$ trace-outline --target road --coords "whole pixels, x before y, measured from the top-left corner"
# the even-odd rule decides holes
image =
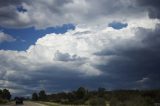
[[[23,103],[25,104],[22,105],[17,105],[13,103],[10,105],[0,105],[1,106],[47,106],[42,104],[31,102],[27,102],[29,101]]]

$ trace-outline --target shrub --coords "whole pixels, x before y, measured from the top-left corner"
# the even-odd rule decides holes
[[[96,97],[96,98],[91,99],[89,102],[90,105],[93,106],[106,106],[106,104],[105,99]]]
[[[117,99],[116,97],[113,97],[110,102],[110,106],[153,106],[153,104],[150,98],[145,98],[141,96],[135,96],[137,97],[133,97],[127,100],[122,101]]]
[[[0,100],[0,104],[4,104],[8,102],[7,100],[1,99]]]

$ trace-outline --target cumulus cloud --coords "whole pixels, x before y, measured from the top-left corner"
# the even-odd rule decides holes
[[[15,93],[27,94],[25,92],[31,92],[35,90],[41,89],[45,89],[51,91],[56,90],[63,90],[75,88],[81,85],[89,87],[97,87],[101,86],[108,87],[111,89],[120,88],[141,88],[141,85],[136,81],[140,81],[146,78],[150,79],[145,87],[149,88],[151,84],[154,80],[159,79],[158,68],[159,70],[159,53],[158,49],[159,45],[159,37],[157,36],[159,29],[158,20],[153,20],[146,17],[142,21],[138,22],[134,21],[129,21],[127,27],[118,30],[111,27],[103,26],[92,26],[80,25],[76,26],[75,30],[70,30],[63,34],[57,34],[53,33],[45,35],[44,37],[40,38],[36,41],[35,45],[31,45],[26,51],[22,51],[0,50],[0,66],[2,71],[0,72],[2,89],[6,87],[11,89]],[[67,88],[67,84],[70,84],[70,88]],[[156,75],[153,73],[157,73]],[[155,86],[155,88],[159,85]],[[153,83],[157,84],[156,82]]]
[[[34,45],[32,45],[25,51],[0,50],[0,84],[2,88],[9,88],[14,93],[19,93],[24,94],[29,93],[35,90],[44,89],[51,91],[65,90],[79,87],[80,85],[93,88],[102,86],[111,89],[126,88],[158,88],[159,86],[158,80],[160,79],[159,73],[160,53],[159,49],[160,45],[159,30],[160,32],[159,9],[159,2],[156,0],[155,1],[143,0],[136,1],[130,0],[101,0],[101,2],[96,0],[28,0],[6,0],[4,1],[0,1],[0,26],[5,27],[20,28],[33,26],[37,28],[45,28],[51,26],[60,25],[66,23],[74,23],[76,27],[74,30],[70,30],[63,34],[54,34],[56,33],[47,34],[37,40]],[[14,41],[15,39],[9,35],[2,32],[0,32],[0,43],[6,41]],[[125,27],[116,29],[109,27],[112,22],[120,23],[120,24],[124,23]],[[18,10],[20,8],[25,11]],[[71,88],[67,88],[69,84]]]
[[[0,43],[5,42],[11,42],[16,40],[16,39],[9,35],[4,33],[5,32],[0,31]]]

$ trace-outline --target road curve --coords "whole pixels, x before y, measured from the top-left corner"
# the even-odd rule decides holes
[[[46,106],[46,105],[38,103],[33,102],[25,101],[23,105],[17,105],[12,103],[11,105],[0,105],[1,106]]]

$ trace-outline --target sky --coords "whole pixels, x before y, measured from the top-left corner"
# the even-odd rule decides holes
[[[96,89],[99,87],[103,87],[108,90],[123,89],[160,89],[160,34],[160,0],[0,0],[0,89],[8,88],[13,95],[29,95],[33,92],[37,92],[42,89],[46,90],[48,93],[52,93],[76,89],[81,86],[91,89]]]

